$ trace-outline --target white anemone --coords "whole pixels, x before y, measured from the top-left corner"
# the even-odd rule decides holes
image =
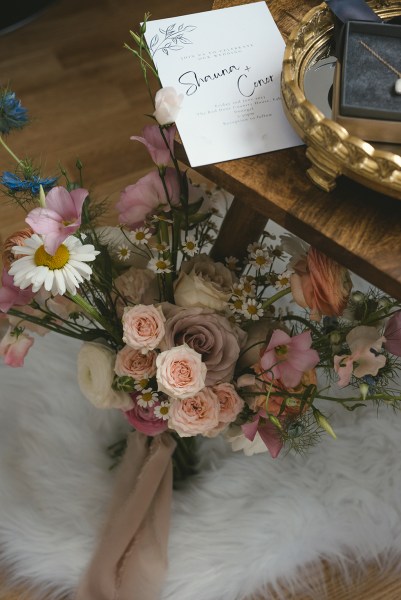
[[[8,273],[14,277],[14,285],[21,289],[25,289],[32,285],[32,291],[36,292],[43,287],[54,295],[64,295],[67,290],[71,295],[75,295],[78,287],[85,280],[89,280],[92,273],[91,267],[85,263],[93,261],[99,252],[90,244],[82,244],[80,240],[73,236],[68,236],[59,247],[54,255],[47,254],[44,247],[44,238],[36,233],[27,238],[22,246],[14,246],[12,250],[15,256],[20,255],[21,257],[13,262]]]

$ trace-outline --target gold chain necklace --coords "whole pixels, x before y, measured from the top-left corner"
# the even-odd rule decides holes
[[[383,64],[390,70],[397,75],[397,79],[394,85],[394,90],[397,95],[401,95],[401,71],[398,70],[392,65],[383,58],[374,50],[367,44],[361,40],[358,40],[361,45],[366,49],[378,60]]]

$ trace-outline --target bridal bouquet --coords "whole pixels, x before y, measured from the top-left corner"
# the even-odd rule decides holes
[[[401,304],[374,289],[366,293],[353,289],[348,271],[316,249],[288,235],[274,241],[268,232],[249,246],[246,257],[227,257],[224,263],[213,260],[210,253],[224,209],[225,192],[192,182],[177,162],[174,151],[175,124],[182,100],[173,88],[151,89],[148,74],[158,75],[146,54],[145,21],[139,35],[131,33],[137,47],[130,49],[140,62],[153,104],[151,122],[135,140],[143,144],[156,166],[152,171],[123,190],[116,207],[118,218],[114,226],[98,226],[97,221],[101,207],[84,186],[82,164],[77,161],[77,178],[62,169],[59,177],[44,177],[30,160],[17,158],[5,140],[10,132],[28,123],[27,111],[7,87],[0,91],[0,143],[16,161],[15,172],[3,172],[0,181],[4,195],[26,211],[26,227],[4,241],[0,311],[9,325],[0,343],[0,354],[9,366],[20,367],[36,335],[54,331],[83,341],[78,358],[78,378],[83,394],[100,409],[118,409],[135,430],[152,437],[168,430],[184,450],[195,436],[225,436],[234,449],[250,454],[267,450],[275,458],[283,448],[304,450],[326,432],[335,438],[325,400],[341,404],[350,411],[373,402],[398,406],[401,396],[394,383],[401,353]],[[319,383],[319,369],[332,384],[331,393]],[[333,394],[333,387],[349,389],[347,396]]]

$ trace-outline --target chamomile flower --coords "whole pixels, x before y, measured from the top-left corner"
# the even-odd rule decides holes
[[[260,303],[255,299],[248,298],[244,303],[242,311],[243,315],[247,318],[253,320],[259,320],[263,315],[263,308],[261,303]]]
[[[198,251],[198,245],[194,235],[190,234],[188,234],[182,246],[182,251],[187,255],[193,257]]]
[[[250,264],[254,266],[261,271],[267,270],[271,263],[271,259],[267,250],[259,249],[252,253],[251,257]]]
[[[279,290],[281,290],[289,287],[290,283],[290,278],[292,273],[289,269],[279,274],[277,274],[277,278],[275,283],[275,287]]]
[[[151,237],[151,233],[148,227],[139,227],[131,232],[130,235],[130,239],[134,244],[143,245],[147,245],[148,241]]]
[[[136,389],[134,390],[141,391],[148,387],[149,381],[149,379],[145,378],[144,379],[138,380],[136,382],[134,387]]]
[[[44,247],[44,237],[34,233],[30,238],[27,238],[21,246],[14,246],[12,250],[15,256],[22,256],[12,263],[9,273],[14,277],[14,285],[21,289],[25,289],[32,285],[32,290],[35,294],[43,287],[54,295],[63,295],[68,291],[71,295],[75,295],[78,287],[85,280],[89,280],[93,269],[86,263],[93,261],[99,252],[91,244],[83,245],[79,239],[73,236],[68,236],[53,255],[48,254]]]
[[[138,405],[144,408],[149,408],[153,406],[158,399],[158,393],[151,389],[153,388],[148,388],[143,390],[142,391],[139,396],[138,394],[137,401],[136,399]]]
[[[130,257],[131,251],[128,246],[123,244],[123,245],[118,246],[117,251],[117,256],[118,260],[122,261],[126,261]]]
[[[154,416],[163,420],[168,420],[169,416],[170,402],[166,401],[162,401],[160,404],[154,407]]]
[[[154,258],[149,261],[148,266],[149,269],[157,273],[171,273],[171,263],[168,259],[158,258]]]

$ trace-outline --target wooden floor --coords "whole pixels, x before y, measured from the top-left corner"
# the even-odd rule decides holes
[[[142,146],[131,141],[129,137],[140,133],[142,125],[148,122],[144,114],[150,110],[145,90],[137,64],[128,51],[123,49],[123,43],[129,40],[129,29],[136,29],[145,12],[150,10],[155,18],[159,18],[210,9],[212,0],[171,0],[167,2],[160,0],[60,0],[44,12],[40,17],[24,27],[0,38],[0,70],[2,83],[9,83],[31,112],[32,126],[9,137],[9,141],[18,157],[32,156],[42,167],[42,175],[53,175],[59,162],[72,172],[77,157],[83,162],[85,184],[98,199],[108,198],[111,208],[123,186],[133,183],[148,170],[150,162]],[[401,600],[401,580],[375,566],[370,566],[364,576],[355,574],[350,583],[345,583],[329,565],[324,564],[328,600]],[[3,239],[23,223],[24,215],[3,203],[0,207],[0,235]],[[13,168],[13,161],[0,151],[0,171]],[[21,600],[24,596],[21,590],[0,596],[0,600]],[[317,568],[312,567],[303,574],[304,581],[315,581]],[[286,592],[287,599],[308,600],[309,594]],[[273,598],[267,593],[259,598]]]

